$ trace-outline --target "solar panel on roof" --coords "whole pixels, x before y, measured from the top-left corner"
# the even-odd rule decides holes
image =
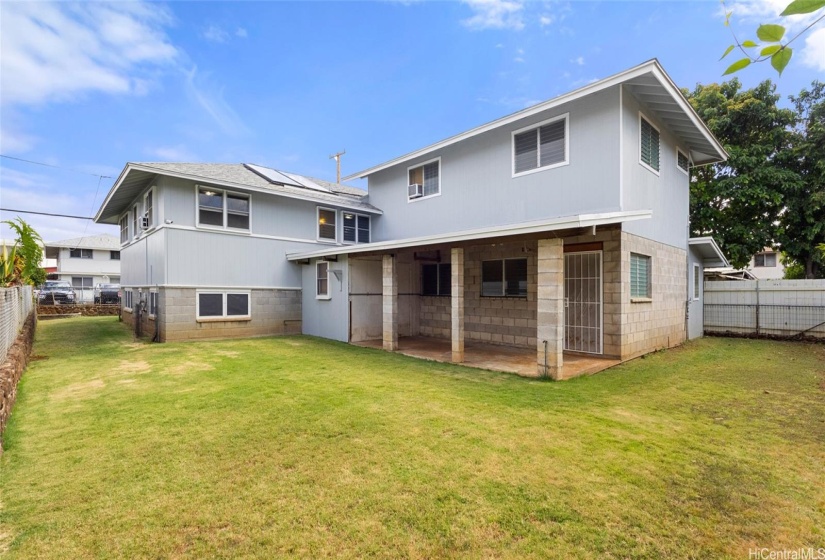
[[[244,167],[273,183],[300,187],[304,185],[292,178],[274,169],[252,164],[244,164]]]
[[[299,175],[293,174],[284,174],[296,181],[304,187],[325,192],[330,192],[329,189],[323,187],[319,185],[313,181],[305,177]]]

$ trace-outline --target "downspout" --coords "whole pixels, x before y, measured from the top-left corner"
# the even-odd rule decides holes
[[[544,347],[544,356],[543,377],[547,379],[548,373],[548,341],[544,339],[543,343]]]

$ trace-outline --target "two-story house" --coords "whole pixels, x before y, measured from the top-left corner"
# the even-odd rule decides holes
[[[55,270],[49,273],[49,278],[70,282],[76,293],[79,302],[91,303],[94,298],[94,287],[101,283],[119,283],[121,274],[120,243],[116,237],[108,234],[97,234],[77,238],[44,243],[44,255],[46,259],[55,259]]]
[[[689,167],[725,160],[725,152],[655,60],[352,175],[368,179],[368,193],[251,165],[127,164],[95,219],[121,225],[124,261],[123,284],[141,290],[124,302],[127,312],[149,293],[148,315],[160,316],[162,339],[289,332],[291,324],[308,334],[356,343],[375,341],[388,351],[403,349],[405,339],[446,340],[452,362],[465,362],[465,344],[498,345],[533,353],[531,373],[563,379],[581,371],[564,368],[564,355],[626,360],[701,335],[701,268],[727,262],[711,238],[688,239]],[[135,217],[148,223],[132,226]]]

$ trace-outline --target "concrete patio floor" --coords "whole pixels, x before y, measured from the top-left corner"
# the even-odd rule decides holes
[[[536,350],[493,345],[472,341],[465,341],[465,360],[462,365],[482,369],[515,373],[520,375],[534,377],[537,373]],[[416,358],[443,362],[451,362],[451,341],[444,339],[416,336],[399,338],[399,353]],[[569,354],[565,353],[563,359],[563,368],[564,378],[568,378],[596,373],[620,363],[619,360]],[[352,343],[358,346],[381,349],[383,344],[380,339]]]

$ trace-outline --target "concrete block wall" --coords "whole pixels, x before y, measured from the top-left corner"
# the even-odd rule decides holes
[[[686,324],[685,319],[687,292],[687,254],[685,250],[637,236],[626,232],[621,232],[621,255],[620,268],[623,281],[621,285],[621,299],[624,312],[621,316],[621,360],[627,360],[660,349],[676,346],[684,342],[686,335]],[[651,297],[649,301],[632,301],[630,293],[630,253],[642,254],[651,257]]]

